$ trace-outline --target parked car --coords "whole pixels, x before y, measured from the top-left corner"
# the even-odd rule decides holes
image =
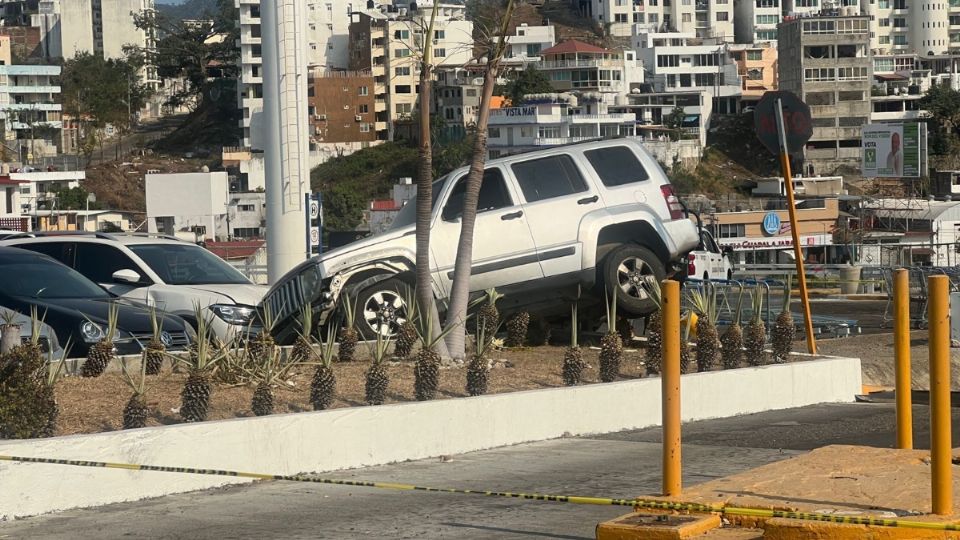
[[[36,306],[39,314],[55,333],[60,344],[71,342],[70,356],[77,357],[86,355],[88,348],[105,335],[109,305],[118,304],[118,329],[114,341],[117,354],[140,354],[152,337],[152,328],[147,306],[124,298],[117,298],[77,272],[47,256],[23,249],[0,247],[0,271],[4,277],[0,281],[0,305],[24,314],[30,313],[31,307]],[[184,350],[196,338],[193,329],[181,318],[161,311],[161,338],[169,350]]]
[[[42,352],[51,354],[56,359],[62,358],[63,350],[55,331],[45,321],[41,320],[39,324],[39,337],[38,344]],[[9,313],[13,313],[13,324],[20,327],[20,332],[21,342],[26,343],[31,339],[32,322],[29,309],[25,314],[6,306],[0,305],[0,314],[5,316]],[[0,323],[0,339],[3,335],[4,325]],[[43,314],[37,313],[43,319]]]
[[[613,290],[622,313],[639,316],[652,312],[654,303],[643,286],[645,281],[659,280],[682,267],[683,259],[698,243],[697,230],[656,160],[634,139],[620,139],[577,144],[491,160],[487,162],[480,192],[473,247],[473,263],[470,290],[475,293],[493,287],[507,296],[499,304],[504,312],[525,309],[545,313],[567,313],[570,299],[580,285],[583,303],[602,304],[605,291]],[[397,292],[412,283],[415,260],[415,202],[408,202],[397,216],[390,230],[306,261],[277,281],[263,302],[279,315],[274,337],[285,344],[296,336],[295,316],[305,298],[312,303],[321,325],[330,317],[343,293],[356,298],[359,331],[367,336],[394,332],[404,311],[403,300]],[[433,183],[431,246],[433,292],[442,310],[450,294],[468,169],[464,167]]]
[[[700,242],[695,250],[689,253],[685,275],[689,277],[706,280],[715,279],[732,279],[733,270],[729,258],[729,248],[721,248],[710,232],[705,229],[700,230]]]
[[[256,308],[268,287],[254,284],[230,264],[202,247],[168,236],[133,233],[29,233],[8,239],[0,244],[22,248],[48,255],[74,269],[114,294],[148,304],[183,318],[196,328],[194,303],[206,309],[213,334],[225,341],[249,330],[260,331]]]

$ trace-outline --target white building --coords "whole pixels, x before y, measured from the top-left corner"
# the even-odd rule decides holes
[[[107,58],[124,58],[123,46],[128,45],[148,48],[156,37],[135,26],[133,14],[154,11],[154,0],[40,0],[36,13],[31,14],[31,25],[40,28],[41,47],[49,58],[71,58],[82,52],[101,54]]]
[[[636,114],[626,112],[614,113],[608,112],[608,105],[595,94],[548,94],[527,96],[528,103],[523,106],[497,109],[491,109],[488,130],[488,156],[492,158],[528,150],[543,148],[595,139],[635,135]]]
[[[875,54],[904,53],[914,53],[921,56],[934,56],[948,53],[952,47],[957,48],[960,44],[960,3],[954,2],[919,0],[893,0],[877,2],[864,1],[860,8],[863,13],[871,16],[871,48]]]
[[[705,43],[689,33],[651,33],[644,32],[633,37],[633,44],[641,61],[652,78],[648,78],[656,92],[706,92],[716,100],[715,109],[718,113],[734,113],[738,111],[737,103],[742,92],[737,66],[730,54],[726,43]]]
[[[31,163],[45,156],[55,156],[62,126],[62,108],[59,97],[61,89],[57,80],[61,71],[60,66],[26,65],[0,65],[0,120],[3,124],[4,137],[7,146],[17,148],[21,163]]]
[[[606,103],[614,104],[633,89],[644,82],[644,67],[634,50],[623,51],[603,48],[576,40],[567,40],[541,52],[541,61],[534,66],[545,72],[556,92],[590,92],[599,94]]]
[[[642,28],[694,33],[699,38],[717,38],[727,41],[734,41],[734,9],[732,0],[675,0],[671,2],[666,0],[580,0],[573,5],[578,6],[582,14],[602,25],[610,24],[610,35],[621,37],[630,37],[634,32],[634,25],[638,25]]]
[[[508,63],[522,61],[530,62],[539,60],[542,51],[550,48],[556,43],[555,34],[555,29],[553,25],[535,26],[530,26],[526,23],[523,23],[515,29],[515,33],[507,38],[508,49],[504,52]]]
[[[145,178],[146,211],[148,231],[152,233],[163,233],[191,240],[216,240],[217,231],[227,230],[228,205],[230,198],[228,176],[226,172],[203,173],[147,174]]]
[[[713,100],[707,92],[701,91],[658,93],[632,93],[627,98],[627,104],[615,106],[614,111],[633,113],[637,120],[636,135],[653,142],[672,142],[666,120],[678,109],[683,113],[680,128],[684,137],[695,141],[698,149],[706,145],[707,128],[709,127],[713,110]]]
[[[80,186],[80,181],[85,180],[85,171],[36,171],[26,172],[10,173],[10,180],[19,182],[20,209],[23,214],[31,214],[37,211],[40,204],[53,200],[57,191],[65,189],[72,189]]]
[[[759,43],[777,41],[777,25],[781,22],[783,15],[781,0],[734,0],[735,11],[734,16],[735,39],[737,43]]]

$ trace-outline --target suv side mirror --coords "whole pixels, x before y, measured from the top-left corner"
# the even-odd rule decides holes
[[[114,282],[135,285],[140,284],[141,278],[140,274],[133,270],[127,269],[122,269],[112,273],[112,278]]]

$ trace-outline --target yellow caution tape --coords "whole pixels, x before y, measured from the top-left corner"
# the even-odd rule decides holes
[[[804,512],[795,512],[766,509],[667,501],[661,500],[629,499],[489,491],[428,487],[402,483],[344,480],[298,475],[279,475],[217,469],[207,469],[150,465],[0,455],[0,461],[49,464],[130,470],[234,477],[261,480],[274,480],[409,491],[418,491],[501,497],[529,500],[591,505],[628,506],[637,509],[650,509],[702,513],[715,513],[764,518],[781,518],[858,525],[950,531],[960,531],[960,523],[926,522],[922,521],[887,519]]]

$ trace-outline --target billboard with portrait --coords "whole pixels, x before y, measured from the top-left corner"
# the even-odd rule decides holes
[[[863,126],[862,135],[862,173],[865,178],[919,178],[922,174],[921,124],[915,123],[907,124],[871,124]]]

